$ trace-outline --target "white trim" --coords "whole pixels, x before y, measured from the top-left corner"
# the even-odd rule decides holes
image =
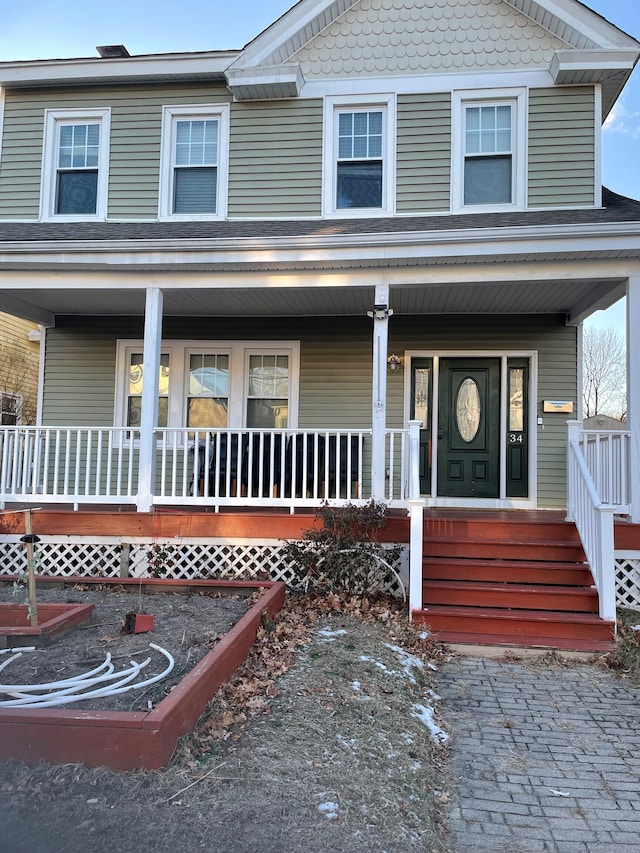
[[[0,64],[0,85],[9,88],[16,86],[58,86],[97,83],[103,85],[110,83],[135,83],[142,80],[147,83],[151,80],[173,82],[180,78],[224,84],[224,70],[241,55],[241,51],[216,51],[187,53],[143,55],[110,59],[100,58],[37,60],[4,62]]]
[[[159,220],[216,220],[223,219],[227,216],[230,107],[228,103],[213,104],[173,105],[162,107],[162,122],[159,191]],[[218,147],[216,213],[206,214],[173,214],[173,160],[175,136],[174,132],[177,119],[197,119],[218,119]]]
[[[408,422],[411,410],[411,360],[415,358],[431,358],[433,365],[431,415],[432,454],[431,463],[431,495],[421,496],[429,507],[468,507],[533,509],[537,507],[537,487],[538,483],[537,460],[537,408],[538,386],[538,350],[421,350],[406,350],[404,354],[405,371],[404,380],[404,421]],[[437,452],[439,369],[441,358],[489,358],[500,359],[501,390],[500,409],[500,483],[498,498],[460,498],[440,497],[437,493]],[[529,364],[528,473],[528,498],[506,497],[506,429],[508,410],[506,396],[506,377],[508,360],[512,358],[526,358]]]
[[[0,164],[2,160],[3,137],[4,123],[5,99],[5,89],[0,86]]]
[[[281,354],[289,356],[289,421],[287,428],[298,429],[300,366],[300,341],[206,340],[179,339],[175,340],[162,340],[160,353],[169,355],[170,371],[167,428],[186,429],[187,404],[188,355],[206,353],[225,354],[229,356],[229,378],[228,429],[240,429],[246,427],[246,358],[248,354]],[[143,339],[118,339],[116,346],[116,360],[114,406],[114,427],[126,427],[127,369],[129,355],[133,352],[143,352]]]
[[[301,97],[305,98],[334,97],[347,99],[355,96],[373,96],[382,92],[395,95],[410,94],[446,93],[458,90],[501,90],[505,88],[557,88],[547,69],[513,69],[496,71],[480,71],[476,73],[446,73],[389,76],[384,78],[369,76],[357,79],[339,78],[316,80],[306,80],[301,91]]]
[[[452,92],[451,135],[451,212],[479,213],[521,210],[526,209],[527,193],[527,134],[528,92],[527,88],[482,89],[456,90]],[[492,106],[506,104],[512,107],[512,187],[513,197],[511,203],[480,205],[465,205],[463,196],[464,186],[465,140],[464,129],[464,112],[467,106]]]
[[[42,426],[43,420],[44,390],[46,355],[46,342],[47,326],[40,324],[39,362],[38,369],[37,404],[36,415],[36,426]]]
[[[107,219],[109,172],[110,133],[111,108],[99,108],[91,109],[79,108],[77,109],[45,109],[40,204],[40,219],[44,221],[64,221],[71,222]],[[58,132],[61,124],[78,123],[98,123],[100,131],[96,207],[96,214],[60,215],[55,212],[57,167],[56,162],[58,147]]]
[[[327,96],[324,101],[323,140],[322,211],[324,217],[345,218],[380,217],[394,215],[396,196],[396,102],[394,94],[383,94],[359,95],[346,98]],[[372,110],[378,108],[383,111],[382,169],[383,173],[382,186],[382,204],[380,208],[338,208],[336,203],[337,181],[337,115],[342,112]]]
[[[602,207],[602,110],[602,86],[597,84],[594,88],[594,207]]]

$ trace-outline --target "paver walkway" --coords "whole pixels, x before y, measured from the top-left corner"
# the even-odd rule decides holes
[[[440,710],[451,737],[453,783],[455,790],[450,822],[452,847],[458,853],[534,853],[640,853],[640,692],[617,676],[590,664],[546,665],[467,657],[458,658],[444,666],[439,678]]]

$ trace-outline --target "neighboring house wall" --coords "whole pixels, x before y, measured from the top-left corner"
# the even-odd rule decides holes
[[[18,422],[25,424],[36,424],[40,343],[29,339],[29,332],[38,331],[38,325],[11,315],[0,312],[0,392],[18,397],[19,401]],[[8,407],[0,401],[0,408],[5,409]]]
[[[167,317],[164,326],[164,339],[301,340],[300,369],[299,427],[369,428],[371,423],[371,321],[366,318],[296,318],[294,325],[290,318],[236,319]],[[563,317],[537,315],[524,317],[484,316],[480,324],[475,317],[447,316],[393,317],[390,326],[389,351],[421,350],[428,351],[538,351],[538,414],[542,414],[542,399],[568,399],[577,402],[577,329],[565,325]],[[142,322],[134,318],[62,318],[56,327],[48,331],[43,422],[47,425],[112,426],[113,422],[117,338],[142,338]],[[565,416],[546,415],[538,434],[538,502],[541,507],[565,506]],[[388,427],[404,427],[404,372],[388,375]]]
[[[195,84],[180,87],[126,87],[49,92],[39,91],[6,92],[4,130],[0,171],[0,219],[35,219],[39,217],[44,118],[44,109],[111,108],[108,204],[109,219],[156,219],[158,215],[162,106],[229,103],[231,95],[223,89]],[[228,198],[228,213],[231,218],[320,217],[322,193],[322,100],[317,98],[231,105]],[[529,92],[528,189],[530,207],[581,206],[594,204],[595,134],[595,95],[593,86],[534,89]],[[397,101],[396,209],[401,214],[449,212],[450,204],[452,125],[450,92],[399,95]]]

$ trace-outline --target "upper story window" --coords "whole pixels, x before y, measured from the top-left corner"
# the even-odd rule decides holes
[[[160,185],[160,218],[204,219],[225,217],[226,213],[226,185],[227,177],[229,109],[228,105],[208,106],[164,107]]]
[[[377,97],[363,96],[347,101],[340,98],[326,97],[325,106],[324,179],[323,206],[325,215],[377,215],[393,213],[395,196],[395,103],[392,97]]]
[[[495,97],[482,97],[477,93],[454,93],[453,159],[452,166],[452,196],[454,209],[479,212],[523,208],[525,204],[526,170],[526,114],[524,89],[497,92]]]
[[[107,212],[107,195],[110,113],[108,109],[90,110],[45,110],[44,146],[41,195],[41,219],[105,219]]]

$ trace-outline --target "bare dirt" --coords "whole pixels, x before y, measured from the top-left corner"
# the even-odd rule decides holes
[[[182,741],[168,768],[157,772],[122,772],[71,765],[28,768],[16,762],[0,763],[0,853],[162,853],[204,850],[213,853],[400,853],[412,851],[444,853],[449,850],[444,830],[448,799],[446,777],[447,743],[437,724],[437,703],[430,682],[445,653],[408,626],[402,609],[392,604],[290,597],[273,625],[261,629],[256,645],[230,684],[222,687],[203,715],[196,730]],[[201,636],[201,622],[182,613],[184,630]]]
[[[187,594],[147,593],[140,590],[126,592],[120,587],[106,587],[102,590],[86,589],[81,586],[39,590],[37,596],[39,603],[93,603],[95,608],[89,621],[44,647],[23,653],[8,664],[0,674],[0,682],[5,685],[34,685],[74,678],[94,670],[109,657],[117,673],[130,668],[132,662],[149,661],[134,681],[125,686],[124,692],[58,705],[70,709],[110,711],[147,711],[155,707],[185,675],[247,611],[247,596],[224,596],[209,592]],[[128,633],[125,629],[126,616],[131,613],[142,613],[154,616],[152,632]],[[160,682],[138,690],[133,684],[145,681],[168,669],[168,658],[149,644],[154,644],[168,651],[174,660],[173,671]],[[10,585],[1,585],[0,601],[21,604],[24,598],[23,592],[13,595]],[[99,683],[82,692],[94,692],[104,685]],[[0,695],[0,699],[12,701],[8,696]],[[25,606],[25,624],[29,624]]]

